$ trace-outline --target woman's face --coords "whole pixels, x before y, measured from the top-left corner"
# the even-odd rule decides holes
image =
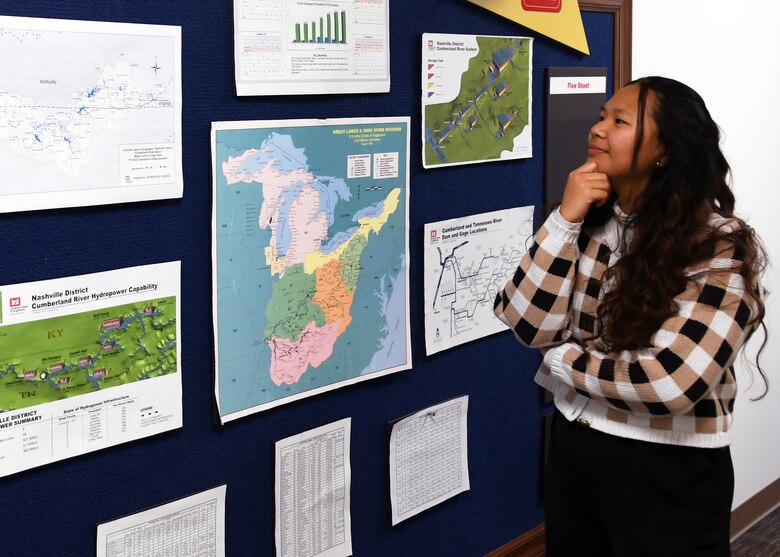
[[[657,101],[654,92],[648,91],[644,121],[643,140],[638,156],[636,167],[632,170],[633,152],[637,137],[638,117],[639,85],[630,85],[619,90],[602,108],[598,121],[591,129],[589,138],[588,159],[597,163],[599,172],[603,172],[608,176],[611,185],[621,200],[621,207],[624,201],[633,201],[642,191],[647,184],[652,166],[659,162],[663,163],[663,146],[659,139],[656,125],[650,114]]]

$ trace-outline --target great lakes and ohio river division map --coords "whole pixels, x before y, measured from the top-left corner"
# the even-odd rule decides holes
[[[348,384],[411,367],[408,288],[408,118],[309,121],[231,122],[213,123],[214,205],[215,332],[217,361],[216,392],[221,419],[225,421]]]

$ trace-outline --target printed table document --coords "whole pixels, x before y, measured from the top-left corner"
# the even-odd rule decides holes
[[[182,427],[182,390],[179,370],[180,354],[180,261],[0,287],[0,476]]]
[[[226,484],[212,489],[109,522],[98,525],[97,540],[97,557],[225,557],[225,512]]]
[[[350,496],[351,473],[349,457],[351,418],[347,418],[276,442],[276,483],[276,518],[275,533],[277,557],[346,557],[352,555],[351,533]]]
[[[402,419],[393,424],[390,442],[390,485],[393,526],[460,493],[470,489],[468,466],[467,441],[467,422],[468,396],[462,396],[427,408]]]

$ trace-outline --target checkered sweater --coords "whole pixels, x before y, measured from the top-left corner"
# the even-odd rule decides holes
[[[555,405],[566,418],[618,436],[668,444],[703,447],[727,446],[737,386],[731,365],[753,328],[747,324],[756,310],[745,295],[743,280],[739,272],[742,261],[734,257],[734,249],[721,246],[716,257],[689,270],[689,286],[675,298],[680,310],[661,325],[646,348],[609,353],[600,352],[593,339],[597,304],[611,284],[601,284],[604,272],[617,261],[626,217],[619,214],[588,237],[579,224],[569,223],[555,210],[535,236],[535,243],[522,260],[514,276],[496,296],[494,311],[511,328],[519,341],[528,346],[541,348],[545,356],[534,381],[554,394]],[[710,219],[713,226],[732,224],[714,213]]]

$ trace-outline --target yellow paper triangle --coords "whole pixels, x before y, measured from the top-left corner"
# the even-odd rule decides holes
[[[559,11],[534,11],[534,8],[524,9],[522,0],[468,0],[473,3],[518,23],[528,28],[573,48],[585,54],[589,54],[589,50],[579,7],[578,0],[560,0]],[[530,0],[526,3],[530,6],[541,6],[547,4],[554,6],[558,3],[535,0]]]

